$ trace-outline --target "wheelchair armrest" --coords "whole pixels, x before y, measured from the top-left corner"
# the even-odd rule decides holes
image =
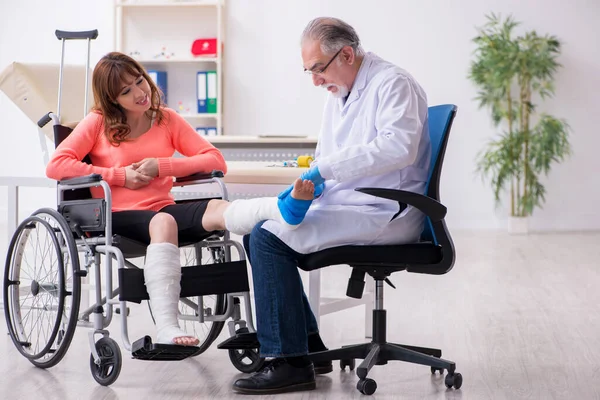
[[[404,205],[410,205],[420,210],[430,218],[432,222],[436,222],[442,220],[445,216],[447,212],[447,208],[443,204],[432,198],[418,193],[401,190],[376,188],[357,188],[354,190],[378,197],[384,198],[397,201],[401,204],[401,208]]]
[[[225,174],[221,171],[217,170],[213,170],[212,172],[206,173],[197,173],[183,177],[175,178],[175,184],[179,184],[192,182],[200,180],[209,180],[215,178],[223,178]],[[181,186],[180,184],[176,186]]]
[[[220,178],[224,177],[224,175],[222,171],[216,170],[211,171],[213,172],[207,173],[197,173],[190,175],[184,177],[176,178],[175,182],[180,183],[193,181],[197,180],[201,180],[215,178]]]
[[[76,177],[64,179],[57,182],[61,185],[76,185],[93,183],[102,181],[102,176],[99,174],[94,174],[96,173],[85,176]]]

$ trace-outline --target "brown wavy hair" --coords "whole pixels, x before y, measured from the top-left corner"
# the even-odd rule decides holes
[[[93,110],[103,115],[104,123],[104,133],[111,144],[117,146],[122,142],[127,141],[131,130],[124,109],[116,102],[126,78],[143,76],[147,81],[151,89],[150,108],[147,112],[150,118],[156,112],[157,123],[161,123],[165,117],[162,101],[162,93],[147,73],[141,64],[129,56],[119,52],[110,52],[101,58],[95,67],[93,73],[92,83],[94,98],[94,105]]]

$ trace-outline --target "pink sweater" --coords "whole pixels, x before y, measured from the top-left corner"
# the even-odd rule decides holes
[[[200,172],[209,172],[216,169],[227,173],[227,167],[221,152],[196,132],[181,116],[171,109],[164,108],[165,117],[160,125],[155,122],[149,131],[134,140],[122,143],[118,146],[111,145],[104,134],[103,118],[99,113],[93,112],[89,114],[80,122],[69,136],[58,146],[46,168],[46,174],[49,178],[57,180],[96,173],[101,175],[111,188],[113,204],[112,211],[133,210],[152,210],[156,211],[175,202],[170,192],[173,185],[173,177],[181,177]],[[147,185],[136,190],[125,188],[125,167],[145,158],[157,158],[159,166],[159,174]],[[102,187],[91,188],[93,198],[104,198]],[[81,161],[88,154],[93,164],[92,166]],[[173,157],[175,150],[184,156],[180,158]]]

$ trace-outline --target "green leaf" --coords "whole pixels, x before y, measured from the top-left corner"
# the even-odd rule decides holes
[[[504,131],[499,138],[489,142],[477,156],[477,170],[483,179],[489,179],[497,205],[500,200],[501,192],[510,185],[518,185],[515,214],[520,215],[530,215],[536,207],[541,207],[545,200],[545,189],[539,180],[539,173],[548,174],[552,165],[565,159],[571,152],[568,135],[570,129],[566,121],[544,114],[536,115],[540,106],[532,101],[538,94],[541,101],[554,95],[554,78],[561,65],[558,61],[562,45],[556,36],[541,35],[533,29],[518,36],[513,36],[514,29],[521,24],[510,15],[505,18],[493,12],[485,16],[486,24],[476,28],[477,34],[471,41],[476,45],[467,76],[477,88],[476,100],[480,109],[488,110],[494,126]],[[539,121],[533,126],[532,120]]]

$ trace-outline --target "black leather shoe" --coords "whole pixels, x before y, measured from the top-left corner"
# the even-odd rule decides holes
[[[289,364],[283,358],[277,358],[269,362],[259,371],[248,378],[238,379],[233,385],[233,389],[240,393],[253,394],[271,394],[316,389],[315,375],[314,368],[312,363],[305,367],[295,367]]]
[[[333,364],[331,360],[327,360],[323,361],[313,362],[315,371],[315,374],[325,374],[329,373],[333,371]],[[322,345],[319,347],[321,347],[318,351],[312,350],[309,345],[309,354],[315,352],[321,352],[330,350]]]

